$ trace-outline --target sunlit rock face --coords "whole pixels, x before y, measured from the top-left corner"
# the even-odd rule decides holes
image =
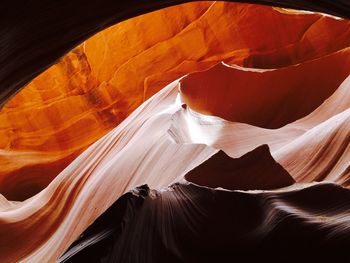
[[[4,106],[0,114],[0,133],[0,262],[7,262],[151,262],[177,262],[222,261],[233,253],[237,258],[258,255],[262,257],[281,252],[295,251],[295,257],[322,250],[325,254],[348,256],[347,245],[350,239],[350,168],[349,132],[350,128],[350,25],[348,20],[318,14],[278,9],[266,6],[215,2],[198,2],[168,8],[123,22],[101,32],[75,48],[57,63],[33,81]]]
[[[128,20],[105,30],[85,42],[73,50],[48,70],[34,80],[9,102],[5,106],[0,113],[0,146],[2,150],[0,157],[0,192],[9,198],[16,200],[28,197],[42,189],[81,152],[123,120],[144,101],[173,80],[193,71],[204,70],[221,61],[240,66],[267,69],[286,67],[317,58],[325,62],[310,62],[306,65],[299,65],[300,75],[293,67],[288,71],[293,71],[289,77],[276,72],[276,80],[271,81],[277,90],[284,79],[293,79],[295,83],[285,83],[291,86],[300,85],[291,91],[296,93],[305,86],[308,94],[315,94],[316,99],[310,104],[303,104],[307,109],[299,109],[302,97],[298,100],[290,100],[287,105],[283,100],[289,93],[288,86],[280,90],[281,103],[294,109],[298,108],[294,115],[282,120],[267,121],[254,120],[253,124],[272,128],[279,127],[302,116],[317,106],[337,88],[348,72],[348,58],[346,49],[350,42],[349,22],[316,14],[305,14],[263,6],[227,3],[198,2],[168,8]],[[226,117],[216,110],[209,110],[212,114],[243,122],[245,118],[254,118],[247,108],[250,104],[240,98],[246,117],[235,118],[233,111]],[[255,82],[248,72],[232,91],[243,90],[245,78],[249,79],[252,91],[258,87],[259,76]],[[268,101],[261,101],[269,115],[277,109],[266,105]],[[311,75],[305,68],[315,66]],[[332,54],[344,49],[343,54]],[[322,58],[330,54],[331,58]],[[270,82],[270,77],[263,78]],[[191,105],[196,109],[200,106]],[[311,90],[310,85],[316,90]]]

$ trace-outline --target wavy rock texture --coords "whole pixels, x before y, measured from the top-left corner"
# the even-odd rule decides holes
[[[182,97],[185,103],[194,110],[205,114],[219,116],[227,120],[245,123],[265,128],[278,128],[307,115],[317,107],[337,89],[341,83],[350,74],[350,49],[345,49],[330,55],[300,64],[278,69],[268,70],[240,68],[236,66],[231,67],[219,64],[204,72],[198,72],[184,78],[181,82]],[[328,74],[332,75],[331,79]]]
[[[0,106],[3,106],[5,102],[31,80],[71,49],[95,33],[107,27],[131,17],[165,7],[186,2],[182,0],[141,0],[131,4],[127,1],[101,0],[90,0],[88,5],[81,0],[64,0],[57,2],[46,3],[41,0],[33,0],[29,4],[25,4],[20,0],[1,1],[0,10],[4,10],[0,22],[0,81],[1,85],[0,94]],[[350,6],[348,0],[324,0],[320,1],[302,0],[247,0],[244,2],[259,3],[303,10],[317,11],[350,19]]]
[[[349,217],[344,215],[344,211],[350,208],[350,191],[330,183],[300,185],[275,191],[233,191],[206,188],[186,182],[172,184],[166,191],[151,190],[146,186],[140,187],[124,195],[103,214],[93,225],[89,227],[58,262],[98,262],[102,259],[109,262],[224,262],[231,258],[243,262],[250,260],[268,260],[274,262],[305,259],[332,260],[349,260],[348,244],[350,240]],[[221,176],[215,173],[211,176]]]
[[[224,87],[230,88],[234,85],[233,94],[249,79],[250,91],[235,97],[241,102],[234,101],[242,112],[236,112],[231,109],[224,109],[230,116],[221,115],[220,109],[208,109],[208,114],[213,114],[232,120],[246,122],[269,128],[276,128],[304,116],[322,103],[339,85],[348,73],[348,48],[350,41],[349,22],[316,14],[308,14],[289,11],[263,6],[215,2],[199,2],[168,8],[123,22],[103,31],[73,50],[52,67],[33,81],[7,104],[0,113],[0,192],[10,200],[23,200],[42,190],[75,158],[90,145],[109,131],[123,120],[144,101],[172,81],[190,72],[207,69],[221,61],[246,67],[270,69],[284,67],[287,75],[274,71],[264,74],[263,81],[258,73],[238,73],[231,77],[231,84]],[[270,108],[268,96],[259,102],[246,100],[258,87],[259,80],[274,85],[271,89],[281,101]],[[255,107],[250,107],[253,102],[266,115],[277,119],[258,120],[254,113]],[[294,92],[296,98],[285,104],[285,97]],[[280,83],[293,79],[284,84],[285,88],[279,89]],[[281,116],[274,115],[276,108],[280,109]],[[189,102],[193,108],[200,111],[199,106]],[[219,103],[222,98],[218,97],[215,103]],[[307,98],[309,103],[300,103]],[[298,82],[300,87],[292,89]],[[324,62],[312,61],[318,58]],[[226,81],[225,75],[220,81]],[[225,103],[229,108],[232,103]]]
[[[262,256],[269,256],[271,249],[285,252],[293,248],[296,256],[317,251],[345,253],[349,239],[350,131],[349,21],[314,14],[307,14],[251,5],[217,4],[199,3],[147,15],[156,18],[154,26],[174,14],[176,26],[167,25],[164,34],[131,45],[126,34],[119,25],[76,48],[48,71],[35,80],[5,107],[1,116],[4,133],[9,132],[17,139],[13,141],[1,152],[4,163],[0,181],[1,192],[10,198],[0,195],[0,253],[2,262],[42,262],[96,260],[139,262],[189,261],[222,259],[235,252],[238,258],[245,252],[255,251]],[[116,60],[107,56],[114,43],[131,48]],[[125,22],[125,28],[139,26],[139,35],[147,29],[141,17]],[[264,37],[271,32],[272,27],[277,37]],[[13,131],[10,124],[23,126]],[[55,89],[45,89],[46,82]],[[19,203],[9,199],[25,199]],[[113,125],[117,126],[103,136]]]
[[[144,103],[124,121],[113,130],[91,146],[54,179],[50,185],[38,194],[23,202],[16,203],[2,200],[0,213],[1,225],[0,252],[5,263],[21,260],[28,262],[55,261],[79,235],[89,225],[119,197],[130,189],[147,182],[152,188],[159,189],[177,181],[181,181],[184,175],[222,149],[231,157],[238,157],[262,144],[267,143],[270,147],[272,156],[284,167],[297,182],[310,182],[319,178],[348,186],[349,176],[349,92],[350,78],[347,78],[336,92],[313,112],[305,117],[278,129],[264,129],[252,125],[227,121],[218,117],[203,115],[183,106],[180,100],[178,80],[171,84]],[[347,219],[347,203],[345,200],[339,208]],[[328,214],[326,205],[324,215]],[[299,145],[303,146],[302,152]]]

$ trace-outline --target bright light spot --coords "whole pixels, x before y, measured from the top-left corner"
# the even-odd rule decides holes
[[[206,144],[212,146],[216,142],[219,137],[220,132],[224,124],[222,119],[217,117],[202,114],[195,112],[189,108],[186,109],[185,118],[186,122],[190,139],[193,143],[197,143]]]

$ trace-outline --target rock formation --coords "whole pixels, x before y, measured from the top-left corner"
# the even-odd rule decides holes
[[[32,82],[4,106],[0,113],[0,193],[12,200],[24,200],[41,190],[86,148],[121,122],[143,102],[172,81],[190,72],[206,70],[222,61],[229,64],[244,67],[274,70],[265,74],[246,72],[217,66],[218,73],[206,74],[213,81],[200,77],[211,85],[217,81],[231,81],[231,85],[222,85],[223,89],[230,89],[234,94],[227,96],[224,90],[215,93],[233,101],[222,103],[223,97],[209,100],[225,107],[235,107],[236,110],[224,108],[228,115],[219,114],[220,109],[211,109],[207,112],[227,119],[246,122],[268,128],[276,128],[304,116],[318,106],[336,89],[349,73],[349,57],[350,33],[348,21],[310,13],[306,14],[263,6],[217,2],[201,2],[177,6],[151,13],[128,20],[102,31],[73,50]],[[203,89],[198,85],[190,92],[201,92],[201,99],[209,91],[216,92],[215,88]],[[268,88],[268,95],[257,96],[257,90],[262,86]],[[193,109],[201,111],[193,102],[188,102],[184,90],[184,99]],[[226,72],[229,76],[214,76]],[[249,85],[250,91],[245,91],[245,85]],[[199,103],[207,103],[205,98]],[[306,98],[309,103],[302,103]],[[277,109],[281,115],[275,114]],[[275,37],[271,37],[272,30]]]
[[[0,113],[0,248],[1,262],[100,262],[176,262],[221,261],[229,256],[271,258],[290,252],[289,258],[312,254],[348,257],[347,249],[350,238],[350,146],[350,24],[348,20],[317,13],[304,12],[257,5],[219,2],[197,2],[172,7],[127,20],[105,30],[77,46],[35,79],[4,105]],[[57,31],[41,43],[43,48],[19,59],[9,45],[1,58],[14,57],[8,68],[0,70],[0,78],[3,82],[2,101],[51,63],[58,56],[99,29],[132,15],[138,4],[127,10],[124,17],[110,17],[108,7],[100,11],[92,2],[81,10],[96,8],[95,18],[69,31],[53,46],[48,46],[62,29],[78,20],[67,20],[65,27],[57,20]],[[329,6],[300,1],[301,6],[347,17],[340,1],[331,2]],[[20,68],[17,78],[5,74]],[[139,12],[145,12],[159,5],[155,2]],[[289,1],[279,1],[280,5],[298,5]],[[32,69],[26,65],[31,57],[34,61]],[[17,48],[30,43],[29,39],[19,43]],[[22,17],[21,26],[33,14]],[[26,30],[22,37],[32,32]],[[54,30],[56,24],[50,20]]]

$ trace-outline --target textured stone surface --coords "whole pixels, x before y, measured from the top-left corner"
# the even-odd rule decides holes
[[[204,70],[220,61],[243,66],[262,68],[273,68],[287,66],[327,55],[349,46],[350,40],[349,22],[315,14],[306,14],[261,6],[216,2],[199,2],[173,7],[128,20],[103,31],[77,47],[44,73],[34,80],[8,103],[0,114],[0,192],[12,199],[22,199],[33,194],[44,187],[84,149],[122,121],[146,99],[154,94],[171,81],[192,71]]]
[[[127,21],[114,27],[77,47],[57,64],[36,79],[6,106],[0,114],[1,146],[0,155],[0,262],[55,262],[74,241],[79,240],[72,248],[93,255],[86,261],[108,257],[113,261],[133,261],[163,262],[180,255],[188,261],[223,261],[238,249],[243,255],[245,247],[251,256],[273,245],[272,255],[281,251],[289,258],[307,253],[320,256],[320,251],[339,256],[333,249],[347,253],[350,221],[349,202],[350,173],[349,165],[350,95],[349,59],[349,22],[316,14],[294,12],[266,7],[217,3],[193,3],[185,7],[177,7]],[[129,2],[110,0],[92,0],[82,4],[77,0],[16,2],[0,2],[0,64],[1,102],[68,50],[96,31],[123,19],[161,6],[159,0],[140,0],[131,6]],[[125,195],[144,199],[146,205],[137,204],[144,211],[139,214],[129,202],[125,218],[122,209],[115,208],[123,220],[123,229],[114,221],[112,225],[105,222],[92,237],[83,231],[101,216],[108,219],[107,209],[128,191],[146,183],[151,187],[142,186]],[[347,16],[348,5],[344,1],[272,0],[265,1],[327,11]],[[106,231],[119,231],[105,248],[107,255],[97,254],[94,249]],[[209,169],[204,162],[219,152],[225,155],[218,169]],[[186,181],[184,176],[197,166],[198,180]],[[270,150],[258,155],[256,151],[261,144],[267,144]],[[200,238],[191,231],[203,227]],[[231,162],[244,164],[225,169]],[[292,186],[271,190],[261,190],[289,185],[295,181]],[[69,250],[65,255],[74,256],[75,251]],[[226,74],[217,73],[214,69],[222,69]],[[248,242],[240,248],[244,236]],[[86,248],[86,240],[95,245]],[[185,233],[179,240],[172,237]]]
[[[349,239],[349,190],[340,186],[349,187],[350,177],[349,166],[350,150],[349,146],[350,116],[350,77],[348,77],[332,96],[314,111],[305,117],[279,129],[266,129],[238,122],[231,122],[217,117],[199,114],[184,106],[179,99],[179,82],[175,81],[143,104],[123,122],[80,155],[40,193],[22,202],[11,202],[0,196],[0,252],[3,262],[55,262],[89,225],[122,195],[135,187],[146,183],[152,188],[165,193],[172,193],[170,184],[174,182],[182,182],[185,174],[205,161],[221,149],[232,158],[238,158],[262,144],[268,144],[273,158],[290,174],[297,183],[290,188],[278,189],[267,194],[268,200],[277,201],[266,207],[263,199],[259,199],[257,208],[242,206],[241,198],[236,203],[242,208],[246,207],[248,212],[254,212],[258,207],[262,215],[278,219],[280,214],[300,219],[293,224],[297,229],[279,232],[282,238],[284,233],[294,235],[297,244],[304,241],[304,231],[307,226],[317,226],[309,233],[322,243],[316,247],[325,249],[323,240],[328,242],[326,247],[330,248],[337,243],[327,238],[316,238],[325,233],[319,229],[324,227],[340,238]],[[153,236],[149,232],[149,224],[153,222],[161,229],[177,229],[174,222],[163,221],[167,213],[172,211],[172,205],[180,205],[180,211],[185,218],[189,218],[188,212],[193,212],[195,216],[201,216],[203,210],[181,208],[181,204],[192,204],[197,208],[194,197],[203,198],[201,191],[196,195],[188,194],[176,196],[168,202],[160,202],[165,206],[138,218],[139,222],[131,224],[133,234],[124,231],[128,246],[133,252],[123,249],[127,258],[138,258],[151,263],[153,258],[144,259],[141,255],[152,250],[159,251],[158,243],[148,241],[147,246],[135,246],[141,241]],[[234,189],[242,188],[251,189],[264,187],[248,181],[254,177],[262,176],[262,172],[255,170],[256,160],[246,165],[253,174],[236,173],[240,178],[240,185],[235,184]],[[232,174],[212,173],[204,168],[203,175],[213,177],[209,186],[219,186],[228,187],[222,179]],[[218,201],[213,207],[223,205],[223,211],[234,217],[238,214],[242,216],[242,222],[252,219],[241,210],[229,209],[225,202]],[[282,219],[271,225],[264,220],[262,224],[250,225],[247,229],[254,231],[256,226],[261,226],[259,233],[268,233],[271,226],[281,226]],[[279,193],[286,197],[302,189],[306,194],[297,199],[297,203],[291,203],[286,199],[274,198]],[[226,225],[228,231],[232,231],[232,236],[237,236],[243,225],[238,221],[237,224]],[[323,188],[322,183],[310,183],[315,180],[334,182],[330,187]],[[320,191],[315,200],[309,198],[313,195],[313,184]],[[270,180],[275,180],[281,173],[273,173],[268,176]],[[264,163],[268,165],[276,163],[269,157]],[[170,233],[161,242],[172,241]],[[199,226],[200,218],[196,217],[192,223]],[[245,193],[250,197],[256,196],[256,191]],[[220,215],[217,219],[220,223],[227,217]],[[214,188],[206,188],[207,192],[216,193]],[[233,245],[225,239],[221,239],[225,245]],[[252,242],[260,240],[258,236],[251,238]],[[191,242],[203,249],[202,243]],[[219,190],[229,195],[229,190]],[[181,244],[190,241],[187,237]],[[209,200],[215,200],[211,194]],[[180,204],[175,200],[184,200]],[[135,261],[126,259],[120,261]],[[158,224],[159,220],[165,224]],[[258,215],[253,218],[262,218]]]
[[[88,4],[81,0],[64,0],[48,3],[41,0],[33,0],[29,3],[24,4],[21,0],[1,1],[0,10],[4,10],[0,20],[0,105],[1,106],[27,83],[71,49],[95,33],[107,27],[131,17],[169,6],[186,2],[182,0],[142,0],[135,2],[131,5],[129,1],[102,0],[90,0]],[[293,8],[301,10],[306,10],[322,12],[350,19],[350,5],[348,0],[324,0],[320,1],[306,0],[247,0],[243,2]]]

